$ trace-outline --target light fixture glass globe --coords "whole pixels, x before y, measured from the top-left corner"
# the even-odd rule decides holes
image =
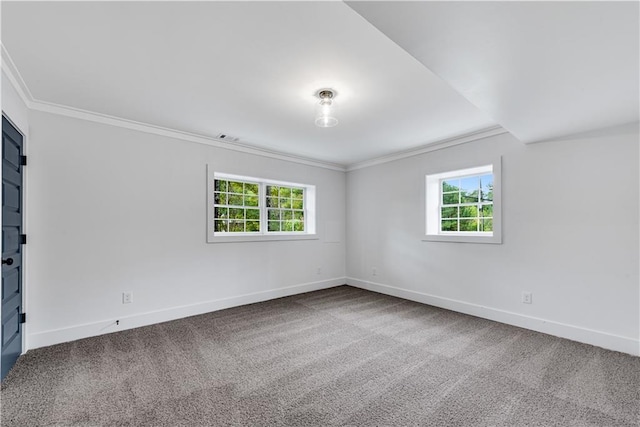
[[[324,114],[316,117],[315,122],[316,125],[320,127],[333,127],[337,125],[338,124],[338,120],[334,117],[330,115],[326,115]]]
[[[316,115],[315,124],[320,127],[333,127],[337,125],[338,121],[335,117],[335,102],[333,98],[333,93],[327,90],[319,91],[320,102],[318,103]],[[326,94],[330,92],[330,96]]]
[[[337,125],[338,124],[338,120],[336,118],[332,117],[318,117],[320,118],[316,118],[315,124],[320,127],[333,127]]]

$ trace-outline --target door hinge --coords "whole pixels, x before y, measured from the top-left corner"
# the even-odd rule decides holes
[[[26,313],[21,313],[20,316],[20,323],[26,323]]]
[[[20,237],[20,244],[24,244],[23,245],[27,243],[27,235],[25,234],[21,234]]]
[[[26,166],[27,164],[27,156],[22,155],[21,157],[20,155],[20,163],[22,166]]]

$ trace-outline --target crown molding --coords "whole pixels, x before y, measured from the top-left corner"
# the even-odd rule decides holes
[[[493,136],[500,135],[509,132],[500,126],[495,126],[487,128],[427,144],[408,150],[392,153],[387,155],[349,165],[345,168],[347,172],[353,171],[378,165],[438,150],[475,141]]]
[[[253,146],[236,142],[223,141],[216,138],[189,132],[177,130],[109,115],[36,99],[33,96],[4,45],[0,43],[2,59],[2,69],[29,110],[38,111],[124,128],[189,142],[202,144],[245,153],[322,168],[344,172],[346,167],[340,164],[332,163]]]
[[[1,56],[1,64],[2,70],[8,78],[14,88],[27,108],[31,108],[31,104],[35,101],[29,89],[4,45],[0,42]]]
[[[28,109],[69,117],[171,138],[183,141],[202,144],[249,154],[342,172],[347,172],[374,166],[474,141],[492,136],[503,134],[509,132],[500,126],[496,126],[423,145],[419,147],[347,165],[332,163],[267,149],[237,142],[223,141],[213,137],[164,127],[68,106],[40,100],[34,98],[7,50],[1,42],[2,69]]]
[[[346,167],[341,165],[270,150],[236,142],[222,141],[216,138],[189,132],[177,130],[127,119],[53,103],[37,100],[32,102],[30,108],[37,111],[60,115],[107,125],[119,127],[190,142],[202,144],[224,149],[286,161],[333,170],[344,172]]]

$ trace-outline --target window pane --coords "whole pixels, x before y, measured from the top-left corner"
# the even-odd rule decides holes
[[[217,180],[216,178],[214,186],[214,190],[217,191],[226,192],[227,190],[227,181],[225,180]]]
[[[282,224],[278,221],[268,221],[268,231],[273,232],[281,231],[280,230],[280,224]]]
[[[230,221],[229,224],[229,232],[244,232],[244,221]]]
[[[460,231],[478,231],[478,220],[474,219],[461,219],[460,222]]]
[[[460,217],[463,218],[476,218],[478,215],[478,210],[477,206],[461,206],[460,209]]]
[[[245,206],[258,206],[258,197],[256,196],[245,196],[244,198],[244,202]]]
[[[456,220],[442,220],[441,225],[441,230],[444,231],[458,231],[457,226],[458,228],[458,221]]]
[[[229,181],[229,192],[242,194],[243,192],[243,183],[241,182],[233,181]]]
[[[482,216],[485,217],[492,217],[493,215],[493,205],[483,205],[482,208]]]
[[[247,209],[246,212],[246,218],[248,219],[259,220],[260,216],[260,210],[258,209]]]
[[[293,218],[294,220],[303,221],[304,219],[304,212],[302,211],[293,211]]]
[[[249,232],[259,232],[260,230],[260,222],[258,221],[247,221],[246,224],[246,231]]]
[[[286,231],[288,232],[293,231],[293,221],[285,221],[282,223],[283,229],[282,227],[282,231]]]
[[[292,208],[295,209],[303,209],[304,205],[303,204],[303,200],[301,199],[293,199],[292,204]]]
[[[279,220],[280,218],[280,210],[276,209],[269,209],[268,212],[268,220]]]
[[[292,191],[292,196],[293,198],[302,199],[304,195],[304,192],[302,188],[293,188]]]
[[[490,175],[485,175],[480,177],[481,188],[482,192],[482,201],[493,201],[493,174],[488,174]]]
[[[215,220],[214,225],[214,232],[227,232],[228,228],[227,227],[227,221],[225,220]]]
[[[214,196],[214,204],[226,205],[227,203],[227,194],[225,193],[215,193]]]
[[[289,198],[281,198],[279,199],[280,203],[280,207],[283,208],[291,208],[291,199]]]
[[[278,198],[268,197],[267,198],[267,207],[279,207],[279,200]]]
[[[284,220],[291,220],[293,215],[291,210],[283,210],[281,214],[281,219]]]
[[[442,192],[446,192],[459,191],[460,185],[459,179],[448,179],[442,181]]]
[[[443,208],[445,207],[441,208],[441,218],[457,218],[458,216],[458,208],[456,207]]]
[[[485,175],[480,177],[481,189],[481,201],[493,201],[493,175],[489,174],[490,175]]]
[[[489,232],[489,231],[493,231],[493,219],[491,218],[486,218],[482,220],[482,231]]]
[[[276,197],[278,197],[278,187],[276,186],[267,186],[267,196]]]
[[[443,205],[459,204],[459,193],[446,193],[444,194],[443,195]]]
[[[493,174],[487,174],[479,177],[479,178],[481,185],[483,188],[488,185],[493,185]]]
[[[244,209],[240,209],[230,208],[229,211],[229,217],[232,219],[244,219]]]
[[[215,210],[214,217],[217,218],[228,218],[228,210],[230,209],[226,208],[216,207]]]
[[[461,203],[477,203],[478,201],[479,194],[479,190],[476,189],[476,190],[464,193],[460,193],[461,195]]]
[[[294,229],[294,231],[304,231],[304,222],[300,221],[293,221]]]
[[[244,190],[244,194],[248,195],[257,196],[258,194],[258,185],[256,184],[249,183],[245,183]]]
[[[242,206],[243,204],[243,196],[241,195],[237,195],[229,194],[228,199],[228,205],[238,206]]]
[[[287,187],[280,187],[279,196],[282,198],[290,198],[291,196],[291,189]]]
[[[476,176],[475,177],[471,177],[463,178],[460,180],[461,186],[461,192],[465,192],[468,193],[476,191],[476,192],[480,189],[479,182],[479,178],[480,177]]]

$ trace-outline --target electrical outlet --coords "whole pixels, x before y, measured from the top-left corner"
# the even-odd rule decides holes
[[[322,270],[321,267],[318,267],[317,270],[317,275],[321,275],[322,274]]]
[[[133,302],[133,293],[131,292],[123,292],[122,297],[122,303],[124,304],[128,304]]]
[[[372,267],[372,274],[373,276],[377,276],[377,269],[376,267]]]
[[[522,294],[522,303],[527,304],[532,304],[532,294],[531,292],[523,291]]]

